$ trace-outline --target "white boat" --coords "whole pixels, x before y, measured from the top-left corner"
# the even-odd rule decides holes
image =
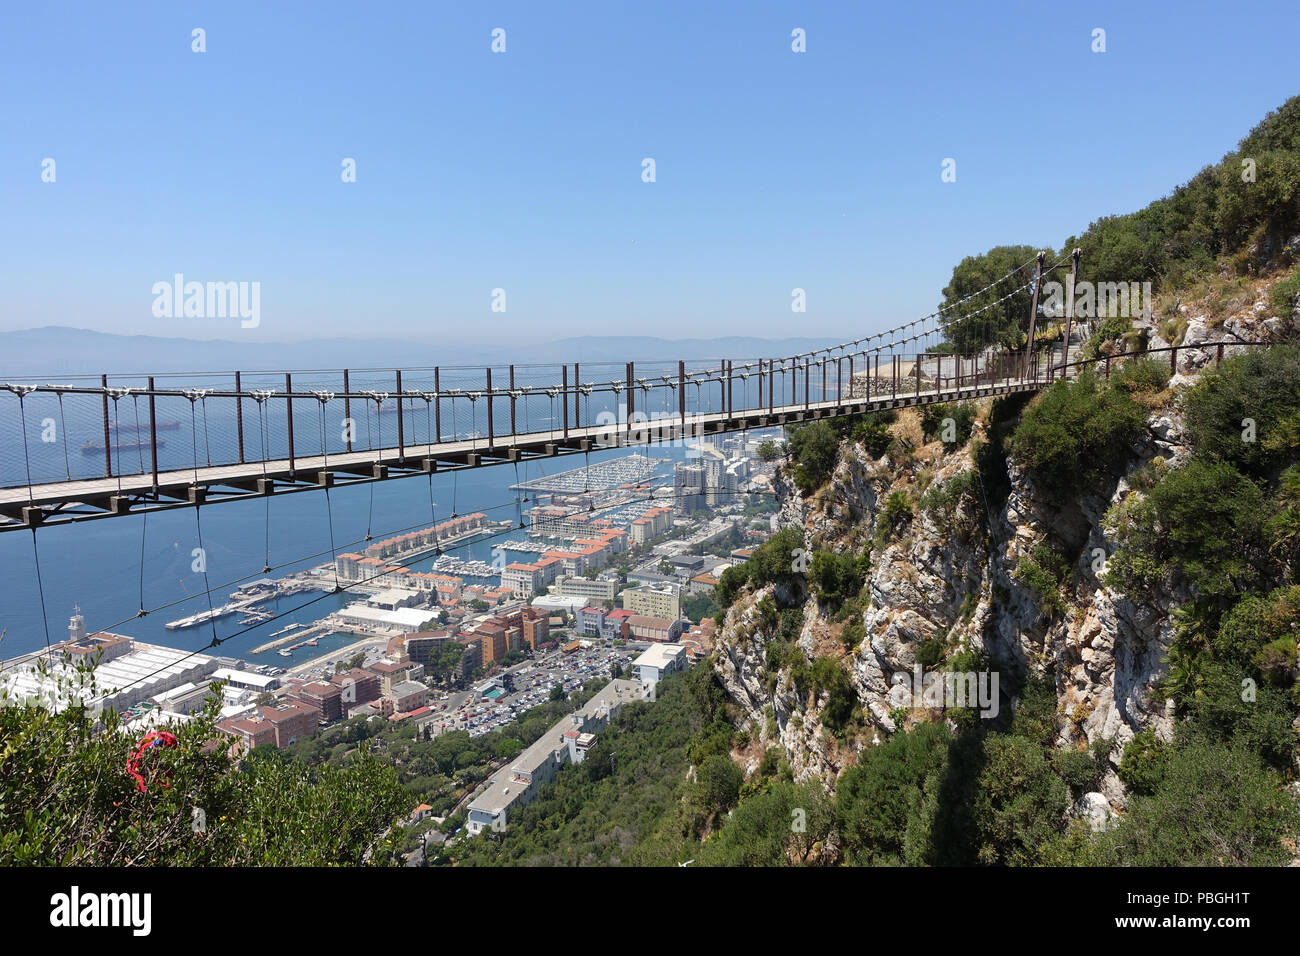
[[[165,628],[169,630],[183,629],[199,625],[235,613],[239,608],[228,605],[197,613],[191,616],[166,623]]]

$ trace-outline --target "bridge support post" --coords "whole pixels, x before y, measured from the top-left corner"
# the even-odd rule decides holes
[[[562,377],[561,392],[562,414],[562,426],[564,439],[567,441],[569,432],[568,379],[568,368],[567,364],[561,364]]]
[[[397,426],[399,449],[399,460],[403,462],[405,457],[404,448],[404,403],[401,369],[395,371],[397,410],[398,415]]]
[[[1046,251],[1040,251],[1037,256],[1036,265],[1036,274],[1031,301],[1027,347],[1024,366],[1022,374],[1022,380],[1029,375],[1030,358],[1036,351],[1034,338],[1036,326],[1036,319],[1044,269]]]
[[[344,405],[346,425],[352,425],[350,406],[350,383],[349,370],[344,368],[343,373]],[[346,441],[346,451],[350,453],[352,450],[352,438],[353,428],[349,427],[345,429]]]
[[[245,462],[244,437],[242,407],[242,399],[241,374],[238,370],[234,374],[236,398],[236,419],[237,427],[238,459],[241,464]]]
[[[579,363],[574,362],[574,423],[576,428],[581,428],[581,418],[580,409],[581,405],[580,376],[580,370]]]
[[[1081,252],[1081,248],[1075,248],[1072,253],[1072,264],[1068,279],[1066,294],[1066,314],[1067,318],[1062,365],[1062,377],[1068,377],[1069,350],[1072,331],[1072,322],[1074,315],[1074,297]]]
[[[435,442],[441,444],[441,426],[440,381],[440,367],[435,367],[434,372],[434,392]]]
[[[486,367],[486,389],[488,438],[487,446],[489,450],[494,447],[494,436],[493,399],[492,377],[491,366]]]
[[[729,419],[734,416],[734,393],[733,388],[734,382],[732,369],[733,365],[732,360],[726,360],[726,382],[725,403],[726,415]]]
[[[625,370],[625,386],[627,395],[626,410],[626,423],[628,436],[630,437],[632,429],[632,424],[635,405],[634,392],[634,362],[627,362]]]
[[[295,476],[295,455],[293,417],[291,373],[286,373],[285,379],[287,419],[288,453],[291,481]]]
[[[683,439],[685,437],[686,421],[686,403],[685,380],[685,362],[679,359],[678,366],[678,393],[680,421]]]
[[[515,375],[514,366],[512,363],[509,367],[510,414],[510,433],[513,438],[516,434],[516,406],[515,383]]]
[[[105,477],[112,477],[111,443],[109,415],[108,378],[104,373],[101,377],[103,419],[103,429],[105,453]]]
[[[158,491],[159,483],[157,443],[156,397],[154,393],[155,385],[153,376],[148,376],[149,400],[150,436],[153,492],[156,497]]]

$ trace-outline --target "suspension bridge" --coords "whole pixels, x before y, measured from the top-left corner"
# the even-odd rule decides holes
[[[103,375],[62,383],[0,382],[0,468],[0,532],[378,481],[613,449],[904,407],[1035,391],[1081,365],[1069,361],[1073,299],[1067,302],[1064,338],[1046,348],[1001,349],[989,344],[963,354],[937,350],[960,324],[969,332],[981,315],[1026,290],[1030,294],[1027,343],[1034,343],[1040,289],[1047,274],[1069,262],[1072,280],[1080,259],[1077,251],[1048,266],[1044,253],[948,307],[860,340],[782,358],[354,370]],[[958,314],[959,307],[980,296],[998,296],[978,309]]]

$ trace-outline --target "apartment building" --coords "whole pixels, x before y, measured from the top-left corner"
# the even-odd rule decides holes
[[[627,589],[622,592],[623,608],[637,615],[674,619],[679,618],[681,605],[680,588],[675,585],[666,585],[647,586]]]

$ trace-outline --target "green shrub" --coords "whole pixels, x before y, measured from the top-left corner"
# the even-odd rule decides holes
[[[932,816],[922,798],[928,781],[937,781],[946,767],[952,734],[943,722],[923,723],[910,731],[898,733],[883,744],[863,750],[857,765],[845,771],[836,786],[836,816],[846,860],[853,865],[918,865],[926,862]]]
[[[838,554],[829,551],[819,550],[812,555],[809,571],[812,588],[822,601],[836,607],[843,601],[856,595],[862,588],[866,569],[864,559],[848,553]]]
[[[1098,840],[1105,861],[1113,864],[1170,867],[1248,865],[1279,866],[1291,859],[1298,825],[1296,800],[1284,789],[1281,779],[1245,748],[1198,739],[1172,747],[1150,789],[1134,799],[1116,827]]]
[[[819,657],[810,664],[796,666],[792,676],[800,695],[812,694],[818,697],[827,693],[828,699],[820,714],[822,722],[836,732],[842,731],[849,721],[858,700],[851,678],[843,666],[833,658]]]
[[[1153,730],[1147,729],[1136,734],[1125,746],[1117,774],[1132,794],[1145,795],[1155,792],[1163,781],[1168,753],[1166,747],[1156,736]]]
[[[878,415],[864,415],[853,425],[851,436],[854,441],[862,444],[868,453],[874,458],[879,458],[888,450],[894,439],[887,420]]]
[[[901,526],[911,520],[913,512],[912,501],[906,491],[898,490],[891,493],[887,499],[884,507],[878,515],[874,535],[874,542],[877,547],[889,542]]]
[[[1061,587],[1071,573],[1066,559],[1043,541],[1034,545],[1028,554],[1021,558],[1014,574],[1016,581],[1035,593],[1042,611],[1049,616],[1063,614],[1068,607]]]
[[[1123,465],[1131,453],[1132,447],[1145,430],[1145,412],[1123,388],[1108,387],[1094,372],[1086,371],[1076,380],[1059,380],[1031,403],[1011,438],[1011,454],[1016,463],[1027,470],[1038,487],[1053,495],[1070,498],[1095,487]]]
[[[966,402],[952,406],[942,403],[926,406],[922,412],[922,431],[928,441],[942,440],[946,450],[950,451],[965,445],[971,435],[978,410],[973,403]],[[951,435],[951,440],[943,440],[946,433]],[[950,432],[948,422],[952,422]]]
[[[1069,803],[1069,794],[1065,784],[1052,770],[1041,747],[1033,741],[1017,736],[991,735],[985,745],[985,764],[980,774],[973,812],[979,861],[987,865],[1035,865],[1042,862],[1041,850],[1059,831]]]
[[[828,480],[834,469],[838,454],[840,437],[835,428],[826,421],[821,420],[810,423],[790,427],[788,442],[792,458],[795,463],[793,474],[795,484],[802,493],[808,494],[818,489]]]
[[[1098,786],[1102,773],[1102,769],[1094,755],[1086,750],[1060,750],[1052,752],[1052,767],[1070,789],[1073,795],[1077,797],[1086,792],[1092,791]]]
[[[1297,297],[1300,297],[1300,266],[1290,272],[1285,278],[1277,282],[1270,290],[1270,300],[1273,307],[1283,318],[1292,314],[1296,307]]]
[[[1171,376],[1171,372],[1168,363],[1150,359],[1136,359],[1124,363],[1113,371],[1110,379],[1112,386],[1122,389],[1130,394],[1153,393],[1162,391],[1167,385]]]
[[[1279,683],[1289,683],[1291,670],[1295,667],[1297,629],[1300,625],[1300,585],[1276,589],[1265,597],[1247,596],[1237,603],[1224,619],[1214,642],[1215,657],[1260,671],[1266,678]]]
[[[1256,588],[1264,579],[1271,562],[1263,543],[1262,531],[1266,512],[1264,495],[1258,485],[1227,463],[1195,460],[1165,475],[1142,500],[1111,509],[1107,517],[1107,529],[1120,546],[1108,562],[1105,580],[1110,587],[1127,591],[1151,589],[1170,571],[1176,571],[1204,599],[1221,607],[1233,601],[1240,592]]]
[[[963,500],[970,500],[978,510],[982,511],[983,499],[979,473],[974,469],[961,472],[945,482],[932,484],[918,501],[918,509],[935,518],[941,530],[947,530]]]
[[[1296,461],[1300,450],[1300,347],[1290,345],[1247,350],[1245,354],[1225,360],[1221,366],[1203,376],[1183,397],[1188,437],[1197,454],[1223,459],[1254,478],[1267,478]]]

